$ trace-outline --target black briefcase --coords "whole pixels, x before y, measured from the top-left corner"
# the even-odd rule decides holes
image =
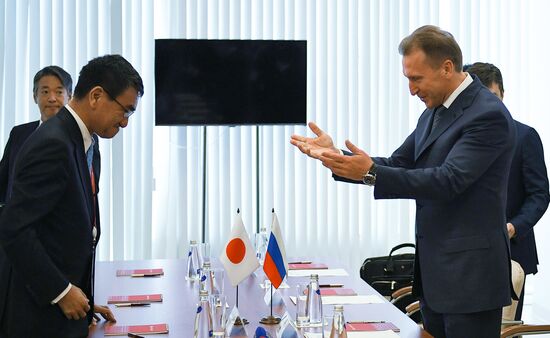
[[[360,269],[360,275],[363,280],[384,296],[389,296],[395,291],[403,287],[412,285],[414,269],[415,253],[393,254],[397,250],[408,247],[415,248],[415,245],[411,243],[403,243],[391,249],[389,256],[367,258],[362,265]]]

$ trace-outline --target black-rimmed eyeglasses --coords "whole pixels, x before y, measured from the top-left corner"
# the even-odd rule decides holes
[[[125,107],[112,95],[104,88],[102,89],[108,94],[111,99],[115,102],[123,109],[124,113],[124,118],[129,118],[135,111],[128,109]]]

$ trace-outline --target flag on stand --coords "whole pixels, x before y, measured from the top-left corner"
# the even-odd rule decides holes
[[[266,275],[276,289],[279,287],[287,274],[288,266],[283,240],[277,216],[273,210],[273,212],[271,232],[269,240],[263,268]]]
[[[259,267],[259,263],[256,257],[255,251],[251,243],[248,235],[243,223],[240,213],[237,213],[231,233],[231,235],[220,257],[220,260],[223,265],[232,285],[235,286],[255,271]]]

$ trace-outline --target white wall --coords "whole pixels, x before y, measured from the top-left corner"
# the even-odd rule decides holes
[[[525,103],[529,108],[529,113],[525,116],[526,122],[536,128],[541,137],[545,152],[547,169],[550,165],[550,123],[544,123],[550,113],[550,107],[548,103],[548,87],[546,70],[550,51],[548,35],[548,11],[539,11],[531,12],[530,24],[533,35],[529,37],[531,44],[530,57],[531,61],[526,69],[530,71],[531,76],[530,80],[533,93],[531,102]],[[528,277],[534,282],[533,301],[533,312],[538,319],[550,324],[550,278],[550,212],[547,211],[535,228],[539,260],[539,271],[536,275]],[[538,0],[539,4],[548,6],[547,1]]]

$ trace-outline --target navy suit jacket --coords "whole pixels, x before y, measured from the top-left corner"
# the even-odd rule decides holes
[[[512,259],[520,263],[526,274],[536,273],[538,261],[535,239],[533,228],[546,211],[550,200],[549,189],[549,184],[541,139],[535,129],[519,122],[515,121],[518,138],[515,151],[511,166],[508,188],[508,195],[506,212],[507,222],[512,223],[516,231],[515,236],[510,240]]]
[[[0,203],[5,204],[10,199],[13,184],[15,163],[18,154],[21,147],[28,138],[39,126],[39,120],[35,121],[13,127],[11,131],[1,160],[0,161]],[[93,135],[95,140],[93,157],[93,168],[97,183],[99,182],[100,172],[100,162],[101,160],[97,135]],[[95,187],[99,187],[98,183]]]
[[[64,107],[58,114],[47,121],[29,137],[21,149],[16,164],[12,196],[0,217],[0,247],[3,251],[11,268],[11,274],[0,274],[0,285],[7,285],[7,291],[0,294],[0,329],[10,337],[79,337],[87,335],[92,312],[88,312],[88,318],[77,320],[67,320],[58,305],[50,304],[67,286],[69,282],[80,288],[93,303],[93,271],[95,252],[92,237],[93,199],[97,197],[92,194],[90,180],[81,132],[71,114]]]
[[[426,109],[420,117],[416,128],[389,158],[372,158],[378,165],[374,196],[378,199],[405,198],[416,200],[416,259],[413,292],[422,297],[430,308],[439,313],[469,313],[495,309],[511,303],[509,242],[505,223],[506,188],[516,135],[512,118],[503,103],[480,83],[474,75],[474,80],[455,100],[444,113],[438,125],[430,132],[433,116],[433,109]]]
[[[3,156],[0,162],[0,203],[6,203],[12,190],[15,161],[21,147],[27,139],[37,128],[39,124],[39,121],[35,121],[16,126],[11,131],[4,152]]]

